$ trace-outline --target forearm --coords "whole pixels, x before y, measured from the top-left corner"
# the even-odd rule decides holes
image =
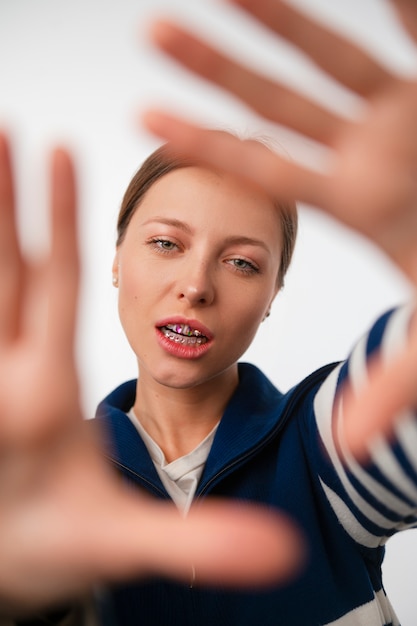
[[[345,402],[341,400],[343,389],[348,385],[358,394],[367,383],[374,359],[378,354],[389,368],[392,361],[403,348],[411,331],[410,321],[413,317],[413,312],[411,308],[397,311],[380,319],[370,332],[359,341],[347,362],[335,370],[319,391],[315,400],[315,417],[320,443],[316,460],[322,486],[328,500],[347,532],[359,543],[368,547],[377,547],[396,531],[417,524],[417,449],[412,443],[417,440],[417,425],[416,412],[411,409],[394,415],[390,433],[379,432],[377,437],[369,438],[367,458],[360,461],[352,454],[343,440],[345,413]],[[365,422],[370,416],[364,409],[358,417],[360,423]]]

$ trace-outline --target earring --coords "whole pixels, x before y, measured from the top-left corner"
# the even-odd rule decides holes
[[[268,310],[264,316],[262,320],[262,322],[266,320],[270,315],[271,311],[269,308]]]
[[[117,275],[114,274],[112,278],[112,282],[113,286],[117,288],[118,286],[118,279]]]

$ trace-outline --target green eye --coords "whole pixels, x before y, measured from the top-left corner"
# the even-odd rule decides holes
[[[174,251],[178,249],[178,245],[172,241],[168,239],[164,239],[157,237],[152,239],[147,243],[158,252],[164,252],[168,253]]]
[[[165,250],[171,250],[175,248],[176,246],[177,245],[168,240],[158,240],[157,242],[160,247]]]
[[[245,269],[251,266],[250,265],[247,261],[246,261],[242,259],[234,259],[233,262],[236,267],[240,269]]]
[[[235,258],[228,261],[228,262],[235,270],[245,274],[251,274],[258,273],[259,269],[251,262],[244,259],[239,258]]]

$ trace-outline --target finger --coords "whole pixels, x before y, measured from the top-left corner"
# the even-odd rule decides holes
[[[266,26],[293,44],[302,51],[328,74],[348,88],[363,96],[369,96],[393,78],[387,71],[360,48],[341,36],[334,33],[284,2],[275,0],[228,0],[247,11],[258,19]]]
[[[367,383],[362,392],[354,396],[352,392],[348,392],[344,401],[344,433],[347,444],[352,452],[359,458],[365,458],[369,455],[369,451],[373,441],[380,437],[392,438],[396,425],[401,417],[412,408],[417,412],[417,324],[415,324],[407,347],[387,366],[382,359],[377,359],[371,364]]]
[[[0,344],[15,338],[18,332],[20,319],[20,304],[23,276],[23,262],[19,247],[16,222],[13,177],[10,148],[6,136],[0,133],[0,283],[1,287],[0,298]]]
[[[263,508],[255,508],[246,504],[206,503],[191,511],[185,520],[172,505],[144,501],[139,509],[137,499],[130,499],[117,508],[117,515],[104,521],[100,528],[97,557],[102,560],[101,566],[107,572],[107,576],[125,578],[139,572],[146,575],[155,574],[177,578],[188,584],[220,584],[244,586],[264,585],[268,583],[286,581],[302,568],[305,556],[305,547],[301,534],[287,518]]]
[[[73,351],[77,309],[77,301],[79,281],[79,263],[77,237],[76,206],[76,184],[74,168],[70,155],[64,149],[56,149],[52,155],[51,178],[51,207],[52,235],[51,250],[48,268],[49,310],[48,340],[51,349],[62,358],[62,355],[71,355]]]
[[[392,0],[393,4],[397,11],[403,24],[413,39],[417,41],[417,3],[413,0]]]
[[[342,129],[344,122],[340,117],[316,104],[281,84],[272,81],[252,71],[222,54],[210,46],[186,31],[168,22],[158,21],[154,26],[152,33],[156,45],[191,71],[225,89],[243,101],[261,116],[276,123],[282,124],[327,145],[331,144],[333,136]]]
[[[198,161],[231,173],[262,189],[276,198],[285,201],[299,200],[321,207],[327,206],[326,179],[322,175],[283,158],[258,141],[243,141],[229,134],[200,128],[185,121],[157,111],[147,111],[143,117],[143,122],[150,131],[171,142],[175,150]]]
[[[305,543],[300,532],[283,516],[247,505],[206,503],[185,519],[169,504],[152,504],[130,497],[128,502],[119,497],[97,517],[81,509],[71,510],[68,516],[72,528],[68,531],[68,519],[64,520],[55,507],[48,507],[58,527],[46,529],[38,524],[45,516],[35,511],[30,519],[18,519],[17,530],[23,532],[21,545],[0,538],[2,557],[11,565],[2,578],[0,571],[0,601],[5,597],[16,612],[16,607],[27,612],[59,602],[66,603],[73,597],[84,593],[95,584],[107,584],[157,575],[178,580],[190,587],[208,585],[237,588],[252,588],[286,583],[302,570],[306,556]],[[19,535],[13,528],[11,536]]]

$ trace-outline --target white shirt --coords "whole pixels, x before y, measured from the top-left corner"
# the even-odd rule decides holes
[[[144,428],[135,414],[132,406],[132,408],[127,415],[141,436],[146,446],[154,464],[158,474],[166,490],[178,508],[186,515],[190,507],[200,478],[212,444],[218,426],[218,422],[210,433],[191,452],[168,463],[163,452],[159,446]]]

